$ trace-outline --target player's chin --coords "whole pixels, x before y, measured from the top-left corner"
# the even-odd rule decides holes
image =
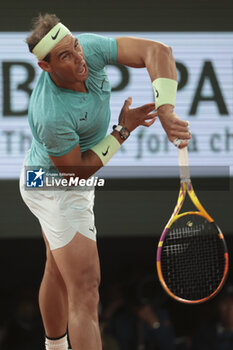
[[[81,72],[77,72],[76,75],[76,76],[79,81],[83,81],[87,80],[88,76],[89,76],[89,72],[86,64],[84,70],[84,71],[80,73]]]
[[[84,75],[82,74],[83,75],[77,74],[76,75],[77,82],[78,81],[82,82],[87,80],[89,74],[88,73]]]

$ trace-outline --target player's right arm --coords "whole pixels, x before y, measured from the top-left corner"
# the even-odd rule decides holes
[[[74,174],[80,178],[87,179],[91,176],[104,165],[102,161],[98,155],[93,151],[91,149],[83,153],[81,152],[80,145],[78,145],[68,153],[62,156],[54,156],[50,155],[50,158],[57,169],[62,173],[70,173]],[[131,109],[129,108],[132,102],[132,98],[128,98],[125,102],[120,114],[119,119],[119,125],[120,125],[126,128],[131,132],[139,126],[142,125],[148,127],[154,123],[156,118],[157,112],[151,112],[156,108],[154,103],[147,104],[137,108]],[[125,141],[120,136],[118,131],[114,130],[111,134],[119,143],[120,145]]]

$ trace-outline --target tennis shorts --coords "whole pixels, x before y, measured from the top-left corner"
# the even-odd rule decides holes
[[[39,222],[52,250],[63,247],[69,243],[74,237],[77,232],[92,240],[96,241],[96,232],[93,208],[94,206],[94,189],[82,190],[73,189],[51,190],[25,189],[25,171],[23,167],[20,178],[20,192],[24,201],[34,215],[38,218]]]

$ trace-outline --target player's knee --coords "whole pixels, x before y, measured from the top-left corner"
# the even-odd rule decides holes
[[[84,298],[84,301],[88,309],[92,312],[96,312],[98,306],[99,300],[99,285],[96,281],[89,285],[84,292],[86,296],[86,298]]]
[[[73,287],[69,294],[70,304],[71,308],[75,308],[77,310],[81,310],[79,309],[85,310],[91,315],[95,314],[97,311],[99,300],[99,281],[97,277],[96,279],[95,279],[91,281],[83,281],[81,284],[79,283],[74,286]]]

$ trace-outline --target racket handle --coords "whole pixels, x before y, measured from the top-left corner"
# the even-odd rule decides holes
[[[183,147],[185,148],[179,149],[178,147],[179,168],[180,166],[180,179],[183,180],[190,180],[189,162],[188,157],[188,151],[187,147]]]

